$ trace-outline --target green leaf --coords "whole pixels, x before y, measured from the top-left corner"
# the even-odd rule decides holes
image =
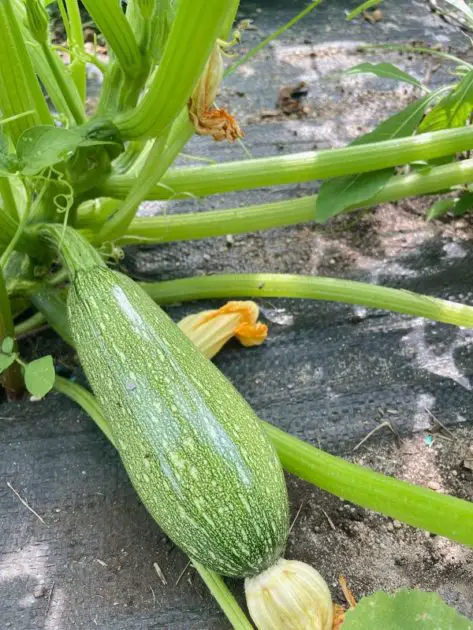
[[[17,146],[17,154],[22,166],[22,173],[26,175],[34,175],[46,168],[52,166],[69,158],[74,152],[83,140],[82,136],[75,132],[67,129],[48,126],[37,126],[26,130],[19,139]]]
[[[10,367],[15,361],[15,357],[14,355],[10,355],[0,354],[0,374],[2,373]]]
[[[466,191],[462,193],[456,203],[454,209],[453,207],[453,212],[454,216],[462,216],[473,208],[473,192]]]
[[[2,343],[1,349],[3,353],[9,355],[13,352],[14,346],[14,339],[10,337],[5,337]]]
[[[335,178],[322,184],[316,203],[316,220],[321,223],[341,213],[351,206],[361,204],[365,201],[369,201],[373,196],[383,188],[392,175],[392,167],[383,170]],[[409,136],[415,132],[428,106],[437,96],[437,91],[424,97],[407,106],[404,110],[392,116],[380,124],[376,129],[352,142],[352,146]]]
[[[355,608],[348,610],[341,630],[364,630],[378,628],[384,630],[473,630],[473,623],[450,607],[435,593],[429,593],[416,590],[402,590],[393,595],[380,591],[362,599]]]
[[[366,73],[370,73],[382,78],[387,78],[402,81],[422,88],[420,81],[390,63],[386,63],[384,62],[376,64],[366,62],[357,65],[347,70],[345,73],[351,75]]]
[[[453,91],[440,101],[427,115],[421,125],[419,130],[421,133],[450,128],[462,127],[465,124],[473,109],[473,70],[470,70],[463,78]]]
[[[37,398],[42,398],[53,388],[55,379],[55,371],[52,356],[45,356],[26,365],[24,374],[26,387],[31,394]]]
[[[368,9],[381,3],[383,0],[366,0],[358,6],[349,13],[348,13],[346,18],[348,22],[352,20],[364,11]]]
[[[448,199],[441,199],[436,201],[431,207],[427,214],[427,220],[430,221],[435,219],[445,214],[455,206],[456,201],[452,198]]]

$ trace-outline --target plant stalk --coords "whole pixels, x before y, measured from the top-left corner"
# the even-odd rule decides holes
[[[83,4],[102,33],[116,56],[123,71],[127,75],[132,78],[140,73],[142,64],[141,54],[133,31],[122,10],[121,3],[114,0],[83,0]]]
[[[317,220],[317,195],[239,208],[195,213],[168,214],[159,216],[135,218],[126,232],[118,241],[119,245],[146,244],[199,239],[263,230],[304,223]],[[433,168],[425,173],[414,173],[403,176],[393,176],[375,196],[352,205],[348,210],[373,207],[381,203],[396,201],[407,197],[431,194],[473,182],[473,160],[470,159]]]
[[[0,346],[5,338],[10,338],[15,339],[15,332],[10,301],[7,291],[3,271],[0,266]],[[20,366],[16,361],[1,375],[1,381],[9,400],[14,400],[20,398],[24,391],[24,384]],[[18,351],[16,340],[12,351],[16,352]]]
[[[473,329],[473,307],[400,289],[378,286],[367,283],[326,277],[318,277],[281,274],[260,273],[258,274],[236,274],[205,276],[153,283],[140,283],[141,287],[156,301],[161,305],[212,298],[240,298],[244,297],[259,298],[284,298],[311,299],[340,302],[391,311]]]
[[[221,31],[223,21],[228,12],[227,3],[217,0],[180,0],[177,11],[158,69],[149,86],[148,90],[136,108],[118,115],[114,122],[120,130],[124,139],[137,139],[143,137],[159,137],[187,103],[202,72],[217,38]]]
[[[35,125],[42,124],[48,125],[52,124],[52,118],[33,68],[19,24],[10,0],[0,0],[0,111],[3,118],[12,118],[12,122],[8,123],[7,132],[15,144],[23,131]],[[18,117],[16,116],[25,112],[33,112],[24,116]]]
[[[167,199],[183,193],[199,197],[248,189],[300,183],[358,173],[369,172],[410,163],[416,161],[425,161],[467,150],[473,146],[473,126],[465,128],[444,130],[413,136],[380,142],[342,148],[231,162],[200,167],[195,167],[170,170],[162,180],[162,185],[156,184],[147,199]],[[115,198],[122,198],[127,195],[134,183],[134,178],[126,175],[112,175],[104,184],[102,191],[103,195]]]

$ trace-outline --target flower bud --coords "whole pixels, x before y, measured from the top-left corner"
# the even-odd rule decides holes
[[[324,579],[314,568],[302,562],[281,559],[272,567],[257,576],[245,579],[245,590],[249,612],[258,630],[332,630],[333,616],[333,608],[330,592]]]

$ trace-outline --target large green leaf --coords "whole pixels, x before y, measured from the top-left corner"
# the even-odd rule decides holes
[[[352,75],[366,73],[374,74],[379,77],[397,80],[409,83],[418,87],[422,86],[419,80],[398,68],[392,64],[383,62],[376,64],[366,62],[357,65],[347,70],[345,74]]]
[[[67,159],[72,155],[84,139],[81,135],[73,131],[62,128],[47,126],[37,126],[26,130],[19,139],[17,146],[17,155],[22,167],[22,173],[26,175],[34,175],[46,168],[54,165]]]
[[[420,127],[420,132],[429,132],[444,129],[460,127],[465,125],[473,109],[473,70],[470,70],[463,78],[453,91],[444,98],[427,114]]]
[[[410,591],[401,589],[395,596],[381,591],[362,599],[356,607],[348,611],[344,622],[341,628],[343,630],[436,630],[473,630],[473,623],[450,607],[435,593],[429,593],[416,590]]]
[[[392,167],[383,170],[334,178],[322,184],[316,203],[316,220],[322,223],[339,214],[351,206],[358,205],[370,199],[385,186],[392,174]],[[416,131],[428,106],[437,96],[436,91],[410,104],[403,110],[392,116],[382,123],[371,132],[355,140],[351,145],[352,146],[409,136]]]

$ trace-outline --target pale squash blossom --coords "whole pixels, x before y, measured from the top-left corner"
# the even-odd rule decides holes
[[[226,43],[217,40],[203,73],[188,103],[189,118],[196,131],[200,135],[210,135],[217,141],[227,140],[232,143],[244,135],[234,117],[224,109],[215,106],[215,102],[224,74],[223,53],[222,48]]]
[[[213,358],[229,340],[234,337],[245,347],[261,345],[267,337],[268,331],[267,326],[258,321],[259,313],[259,307],[253,301],[230,301],[217,310],[210,310],[191,315],[178,322],[179,327],[207,358]]]
[[[332,630],[333,618],[333,609],[330,591],[323,577],[311,566],[303,562],[281,559],[273,566],[259,575],[245,580],[245,589],[248,608],[251,616],[258,630]]]

